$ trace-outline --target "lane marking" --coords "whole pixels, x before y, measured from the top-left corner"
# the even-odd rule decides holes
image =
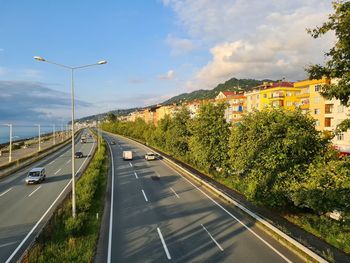
[[[108,249],[108,254],[107,263],[111,263],[111,255],[112,243],[112,239],[113,215],[113,211],[114,193],[114,160],[113,153],[111,149],[111,147],[107,141],[107,144],[109,148],[111,156],[112,174],[111,199],[110,217],[109,224],[109,230]]]
[[[13,189],[11,188],[13,187],[10,188],[4,192],[0,194],[0,197],[4,195]]]
[[[280,252],[256,233],[256,232],[251,229],[235,216],[221,205],[216,201],[195,185],[188,179],[180,174],[173,168],[169,165],[167,163],[163,162],[163,163],[174,171],[180,176],[188,182],[196,189],[199,191],[209,199],[215,204],[228,214],[228,215],[234,219],[239,223],[251,233],[261,241],[272,250],[287,262],[289,263],[293,263]]]
[[[171,190],[179,200],[180,197],[179,196],[171,186],[170,188]]]
[[[61,171],[61,168],[55,172],[54,175],[55,175]]]
[[[27,196],[30,197],[32,195],[42,187],[40,186],[38,187]]]
[[[70,159],[65,163],[67,164],[71,162],[71,159]]]
[[[18,241],[13,241],[15,242],[11,242],[3,244],[0,245],[0,248],[12,245],[13,244],[18,243]]]
[[[159,228],[157,226],[157,231],[162,243],[164,249],[168,260],[171,260],[171,257],[165,242],[162,234]]]
[[[225,251],[224,250],[220,245],[214,238],[210,233],[204,226],[202,223],[201,225],[203,228],[207,233],[213,241],[218,247],[221,251]]]
[[[53,207],[63,194],[71,183],[72,179],[70,179],[70,180],[58,196],[46,211],[33,227],[21,242],[17,247],[6,261],[5,263],[10,263],[14,257],[28,239],[39,225],[43,220],[45,217]],[[86,158],[80,167],[77,172],[78,173],[85,163],[89,158]],[[93,144],[89,153],[90,156],[95,144]]]
[[[148,201],[147,197],[143,189],[142,188],[142,192],[145,200],[147,203]]]
[[[136,178],[137,180],[138,178],[138,176],[136,172],[134,172],[134,174]]]
[[[133,166],[131,162],[129,162],[130,167],[132,167]]]
[[[54,160],[50,162],[49,165],[53,164],[55,161],[56,160]]]
[[[222,206],[208,195],[191,182],[191,181],[181,174],[171,166],[168,164],[163,160],[162,159],[162,163],[175,172],[189,183],[196,189],[206,196],[209,199],[215,204],[228,214],[228,215],[234,219],[255,236],[267,246],[282,258],[287,262],[292,263],[289,259],[280,252],[269,243],[266,241],[251,229],[240,220]],[[147,148],[143,145],[132,140],[124,137],[127,140],[133,143],[138,145],[142,148],[148,150],[150,149],[148,148]],[[188,172],[184,169],[180,167],[183,170],[187,173]],[[327,261],[323,261],[321,262],[325,262]]]

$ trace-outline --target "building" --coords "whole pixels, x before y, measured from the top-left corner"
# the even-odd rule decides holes
[[[203,102],[199,100],[195,100],[191,102],[188,102],[186,105],[186,106],[190,113],[190,117],[192,118],[196,117],[199,111],[200,107],[203,103]]]
[[[165,106],[157,105],[160,107],[156,108],[157,120],[157,122],[164,118],[167,115],[171,117],[173,116],[176,110],[176,105],[169,105]],[[156,123],[155,125],[157,125]]]
[[[300,93],[297,93],[297,97],[299,100],[299,106],[302,111],[306,113],[308,112],[315,120],[315,128],[320,131],[325,130],[326,125],[329,126],[329,123],[326,124],[325,114],[326,112],[326,101],[320,93],[322,86],[331,82],[328,79],[324,78],[317,80],[307,80],[299,81],[294,83],[294,87],[300,89]]]
[[[260,85],[250,90],[245,92],[244,94],[246,98],[245,103],[246,101],[244,111],[247,112],[251,112],[255,110],[260,110],[261,107],[260,102],[260,91],[263,89],[267,89],[271,87],[272,85],[272,83],[267,83],[267,82]]]
[[[278,83],[273,83],[260,88],[260,110],[269,107],[282,107],[289,110],[293,110],[299,106],[299,98],[297,98],[297,94],[300,93],[300,88],[294,86],[292,82],[276,82]]]

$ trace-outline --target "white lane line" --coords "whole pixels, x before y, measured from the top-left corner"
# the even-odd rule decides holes
[[[55,161],[56,160],[54,160],[50,162],[49,165],[53,164]]]
[[[202,223],[201,225],[203,228],[208,234],[213,241],[218,247],[221,251],[225,251],[224,250],[220,245],[214,238],[210,233],[204,226]]]
[[[12,245],[13,244],[18,243],[18,241],[13,241],[15,242],[11,242],[3,244],[0,245],[0,248]]]
[[[13,189],[11,188],[13,187],[10,188],[4,192],[0,194],[0,197],[4,195]]]
[[[136,172],[134,172],[134,174],[136,178],[137,180],[138,178],[138,176]]]
[[[71,162],[71,159],[70,159],[65,163],[67,164]]]
[[[162,234],[159,228],[157,226],[157,230],[162,243],[164,249],[167,257],[169,261],[170,259],[171,261],[171,257],[165,242]]]
[[[143,189],[142,188],[142,192],[145,200],[147,203],[148,201],[147,197]]]
[[[112,243],[112,239],[113,215],[113,211],[114,193],[114,160],[113,153],[109,144],[108,142],[107,144],[108,146],[110,151],[111,157],[112,172],[111,177],[112,175],[111,198],[111,202],[110,215],[109,230],[108,249],[108,254],[107,263],[111,263],[111,253]]]
[[[55,172],[54,175],[55,175],[61,171],[61,168]]]
[[[217,202],[203,191],[200,189],[188,179],[180,174],[173,168],[169,165],[167,163],[163,162],[165,165],[174,171],[185,180],[189,183],[196,189],[199,191],[214,203],[220,208],[224,211],[231,217],[237,221],[239,223],[251,233],[261,241],[272,250],[287,262],[289,263],[293,263],[289,259],[280,252],[264,239],[261,237],[254,231],[245,224],[231,213]]]
[[[173,193],[174,193],[177,198],[180,198],[173,188],[171,186],[170,188]]]
[[[22,241],[17,247],[6,261],[5,263],[10,263],[17,253],[28,239],[43,220],[56,203],[60,198],[66,190],[70,185],[72,180],[70,178],[70,180],[58,196],[46,211],[33,227],[25,237]],[[78,173],[85,163],[89,158],[86,158],[80,167],[77,172]],[[95,144],[93,144],[89,153],[90,156]]]
[[[131,162],[129,162],[130,167],[132,167],[133,166]]]
[[[33,195],[33,194],[41,188],[41,186],[38,187],[27,196],[29,197]]]

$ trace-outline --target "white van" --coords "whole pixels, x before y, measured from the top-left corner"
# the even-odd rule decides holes
[[[45,180],[46,176],[45,172],[45,168],[41,167],[37,167],[30,170],[25,180],[26,184],[39,183]]]

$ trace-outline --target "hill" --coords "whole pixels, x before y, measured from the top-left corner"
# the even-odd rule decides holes
[[[192,101],[198,99],[200,100],[205,99],[212,99],[216,97],[221,91],[237,91],[242,90],[246,91],[265,82],[275,82],[267,79],[262,80],[248,79],[243,79],[231,78],[225,82],[218,85],[212,90],[197,90],[190,93],[184,93],[173,97],[160,104],[167,105],[175,103],[179,103],[181,101]]]

